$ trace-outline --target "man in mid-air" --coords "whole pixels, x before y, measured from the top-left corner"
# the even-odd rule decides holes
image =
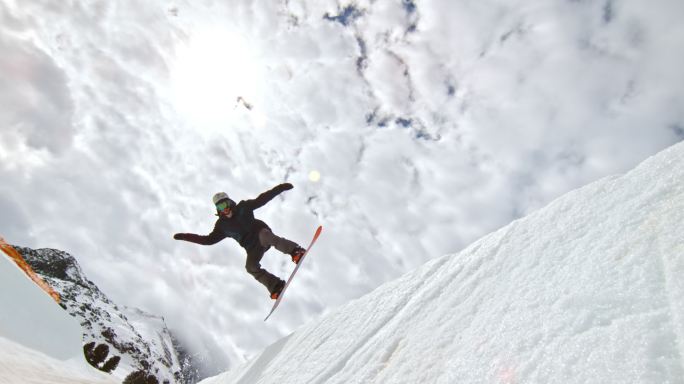
[[[282,192],[293,188],[291,183],[283,183],[261,194],[254,199],[243,200],[236,204],[225,192],[216,193],[213,197],[213,202],[216,207],[218,219],[212,232],[205,236],[191,233],[178,233],[173,236],[175,240],[182,240],[204,245],[212,245],[229,236],[239,243],[247,252],[246,269],[253,277],[267,288],[273,300],[278,298],[286,282],[261,267],[260,261],[265,253],[272,245],[278,250],[292,257],[293,262],[298,263],[305,251],[301,246],[294,242],[276,235],[271,230],[266,223],[254,217],[254,211],[267,203]]]

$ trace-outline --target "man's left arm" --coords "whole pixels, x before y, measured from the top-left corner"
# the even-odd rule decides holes
[[[293,185],[290,183],[283,183],[267,191],[260,194],[257,198],[250,200],[245,200],[253,210],[261,207],[278,195],[283,192],[292,189]]]

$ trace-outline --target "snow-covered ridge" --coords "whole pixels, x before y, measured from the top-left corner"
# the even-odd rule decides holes
[[[53,249],[41,249],[35,250],[22,247],[15,247],[34,270],[59,292],[62,298],[62,304],[71,315],[77,318],[82,327],[84,345],[93,342],[97,345],[104,344],[109,347],[109,357],[120,356],[121,360],[114,372],[119,377],[124,377],[131,372],[142,370],[154,375],[160,382],[177,383],[185,382],[178,353],[172,336],[165,324],[163,318],[146,313],[138,309],[115,304],[91,281],[87,279],[74,257],[65,252]]]
[[[250,362],[228,373],[204,380],[202,384],[255,383],[684,383],[684,230],[684,144],[680,143],[649,159],[625,175],[606,178],[562,196],[544,208],[485,237],[459,253],[441,257],[306,326],[273,345]]]
[[[87,383],[110,384],[122,382],[113,377],[97,370],[86,363],[83,357],[81,328],[76,319],[63,310],[43,289],[36,284],[14,260],[0,252],[0,384],[64,384]]]

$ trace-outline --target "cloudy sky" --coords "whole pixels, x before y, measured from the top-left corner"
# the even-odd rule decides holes
[[[203,359],[209,373],[235,365],[307,322],[442,254],[458,251],[476,239],[544,205],[565,192],[605,176],[626,171],[650,155],[684,139],[684,3],[678,0],[598,0],[396,0],[343,2],[326,0],[240,1],[90,1],[0,0],[0,235],[18,246],[59,248],[75,255],[88,275],[115,301],[159,314]],[[173,232],[209,233],[215,220],[211,195],[224,190],[236,200],[248,199],[286,180],[296,186],[256,212],[276,233],[306,245],[317,224],[325,227],[322,238],[276,314],[266,324],[262,321],[272,304],[265,289],[244,271],[245,252],[229,239],[210,247],[172,240]],[[272,249],[261,264],[283,278],[293,268],[289,258]]]

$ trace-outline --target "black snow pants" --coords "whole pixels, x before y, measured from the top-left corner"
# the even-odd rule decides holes
[[[272,246],[281,252],[289,255],[298,245],[294,242],[276,235],[268,228],[264,228],[259,233],[259,243],[247,249],[247,258],[245,267],[247,271],[251,275],[268,289],[270,294],[281,288],[284,281],[262,268],[260,262],[266,251]]]

